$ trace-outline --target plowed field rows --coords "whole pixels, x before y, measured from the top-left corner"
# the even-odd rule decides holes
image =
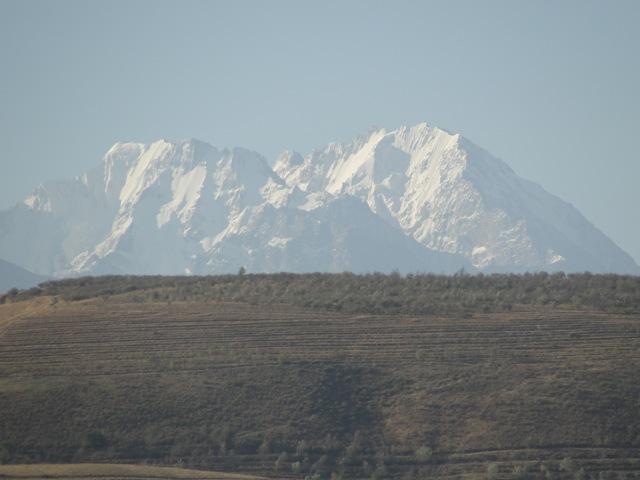
[[[146,457],[159,462],[188,461],[194,467],[272,475],[304,476],[293,472],[290,465],[299,460],[309,468],[322,454],[321,440],[329,434],[346,448],[356,431],[368,433],[357,459],[332,464],[326,474],[339,469],[345,476],[366,477],[382,463],[384,475],[394,477],[485,478],[490,467],[495,478],[513,478],[525,474],[532,478],[572,478],[583,473],[604,478],[638,478],[640,464],[640,316],[545,308],[459,317],[350,315],[313,311],[287,306],[261,306],[227,303],[129,303],[98,300],[52,303],[44,308],[26,308],[23,315],[0,305],[0,401],[5,457],[18,461],[98,459],[134,462]],[[233,429],[236,450],[232,459],[222,451],[219,439]],[[416,463],[413,451],[423,444],[435,452],[429,459]],[[275,460],[289,448],[284,474],[274,470]],[[87,445],[88,431],[104,435],[104,445]],[[190,429],[199,429],[189,447],[176,448]],[[297,456],[298,431],[310,444],[308,452]],[[264,438],[280,439],[259,453],[256,449]],[[63,439],[58,446],[49,431],[58,428]],[[145,445],[137,449],[125,439],[131,430],[132,439]],[[241,444],[239,438],[257,438],[257,445]],[[571,458],[571,471],[560,466],[564,458]]]

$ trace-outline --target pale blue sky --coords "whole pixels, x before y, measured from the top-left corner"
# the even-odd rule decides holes
[[[75,176],[93,166],[115,141],[196,138],[221,146],[246,146],[273,158],[286,147],[305,152],[334,140],[345,141],[375,125],[391,128],[423,121],[463,134],[509,163],[516,171],[577,206],[593,222],[640,262],[640,163],[638,134],[640,102],[640,2],[636,1],[258,1],[0,1],[0,209],[17,202],[42,180]]]

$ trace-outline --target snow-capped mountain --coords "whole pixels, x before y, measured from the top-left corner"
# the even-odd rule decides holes
[[[305,156],[290,151],[281,155],[272,169],[262,155],[240,148],[222,150],[195,140],[173,143],[162,140],[151,144],[118,143],[109,150],[95,169],[73,180],[44,183],[18,206],[0,213],[0,256],[37,273],[57,276],[117,273],[144,274],[198,274],[236,272],[242,265],[252,272],[295,271],[425,271],[450,273],[459,270],[506,271],[551,270],[640,273],[634,261],[569,205],[532,183],[520,178],[505,164],[462,137],[422,124],[391,131],[375,130],[347,145],[334,144]]]
[[[550,194],[536,184],[518,177],[508,165],[461,136],[423,123],[412,127],[402,127],[394,131],[376,130],[348,145],[333,144],[304,157],[294,152],[285,152],[276,162],[275,171],[288,183],[306,192],[325,192],[334,196],[350,195],[360,199],[377,215],[429,249],[463,255],[480,271],[577,271],[639,273],[640,269],[629,256],[589,222],[571,205]]]

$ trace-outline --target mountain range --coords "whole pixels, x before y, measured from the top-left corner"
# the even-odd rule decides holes
[[[37,275],[7,261],[0,259],[0,295],[4,292],[8,291],[12,288],[17,288],[22,289],[31,287],[51,279],[47,276]]]
[[[207,274],[237,272],[243,266],[250,272],[383,271],[452,273],[463,269],[468,272],[583,271],[640,274],[640,269],[629,256],[580,214],[576,208],[519,176],[505,163],[463,137],[423,123],[394,130],[375,129],[347,144],[334,143],[305,155],[292,151],[282,153],[272,167],[261,154],[242,148],[220,149],[198,140],[114,144],[94,169],[73,179],[45,182],[18,205],[0,212],[0,257],[38,274],[62,277],[67,276],[113,274]]]

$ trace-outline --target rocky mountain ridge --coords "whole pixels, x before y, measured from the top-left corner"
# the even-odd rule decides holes
[[[59,276],[98,274],[207,274],[235,272],[242,266],[253,272],[384,271],[452,273],[462,268],[468,271],[576,271],[640,273],[633,260],[587,220],[574,207],[515,174],[508,165],[461,136],[424,124],[389,131],[378,128],[348,144],[333,144],[304,156],[294,152],[283,152],[272,168],[263,156],[243,148],[220,149],[199,141],[114,144],[95,169],[72,180],[42,183],[23,203],[0,213],[0,256],[37,273]]]

